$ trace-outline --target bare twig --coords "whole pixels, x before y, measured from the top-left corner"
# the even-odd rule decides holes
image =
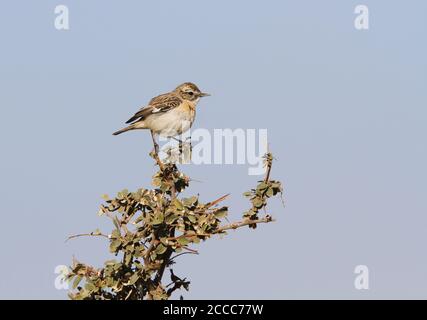
[[[211,207],[226,199],[230,194],[227,194],[211,202],[207,203],[205,207],[206,209]]]
[[[109,236],[104,234],[95,232],[90,232],[92,233],[78,234],[69,236],[65,241],[66,242],[71,239],[78,238],[78,237],[91,236],[98,237],[104,237],[108,239],[109,239]]]
[[[172,241],[177,240],[181,238],[189,238],[193,237],[202,236],[208,237],[212,235],[212,234],[216,234],[221,233],[227,230],[240,228],[245,226],[257,224],[264,223],[274,222],[275,220],[269,215],[267,215],[262,218],[257,219],[253,220],[249,219],[246,219],[229,224],[222,226],[208,234],[201,233],[197,233],[193,231],[189,231],[185,234],[175,237],[171,237],[167,238],[168,241]],[[188,250],[190,248],[184,247],[182,247]]]
[[[190,251],[186,251],[188,252],[182,252],[172,257],[171,257],[169,261],[171,261],[175,259],[180,256],[187,254],[193,254],[198,255],[198,254],[197,250],[196,252]]]
[[[190,248],[186,246],[183,246],[185,247],[181,247],[186,250],[187,250],[192,253],[194,254],[198,254],[198,251]]]
[[[235,229],[246,226],[256,224],[273,222],[275,221],[270,215],[266,215],[265,217],[254,220],[248,219],[226,225],[219,228],[213,232],[215,234],[223,232],[227,230],[234,229]]]
[[[129,291],[129,293],[127,295],[124,300],[128,300],[133,292],[133,291],[132,287]]]

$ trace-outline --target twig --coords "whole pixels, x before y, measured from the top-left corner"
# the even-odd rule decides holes
[[[109,236],[101,233],[90,232],[92,233],[80,234],[72,235],[68,237],[65,241],[66,242],[71,239],[78,238],[76,237],[91,236],[97,236],[104,237],[108,239],[109,239]]]
[[[156,239],[154,233],[152,235],[152,239],[150,243],[150,245],[148,249],[145,253],[144,256],[144,262],[148,267],[149,262],[149,258],[150,254],[153,250],[156,245],[156,244],[160,241]]]
[[[198,254],[198,251],[190,248],[186,246],[182,247],[182,248],[189,251],[189,253]]]
[[[166,239],[169,241],[177,240],[180,238],[189,238],[197,236],[203,236],[208,237],[212,235],[212,234],[216,234],[221,233],[227,230],[240,228],[249,225],[264,223],[274,222],[275,220],[269,215],[267,215],[262,218],[256,219],[255,220],[247,219],[222,226],[208,234],[197,233],[193,231],[190,231],[186,233],[176,237],[170,237]],[[182,247],[188,250],[193,250],[186,247]]]
[[[124,300],[128,300],[132,293],[133,293],[133,289],[131,288],[129,291],[129,292],[125,298]]]
[[[230,194],[227,194],[211,202],[207,203],[205,207],[206,209],[211,207],[226,199]]]
[[[175,259],[180,256],[187,254],[194,254],[198,255],[198,254],[197,250],[196,252],[190,251],[186,251],[188,252],[182,252],[170,258],[169,261],[171,261]]]
[[[273,158],[272,160],[272,155],[271,153],[267,153],[265,156],[266,160],[266,168],[267,166],[266,175],[264,181],[265,182],[267,183],[269,180],[271,170],[272,166]]]
[[[247,219],[227,225],[221,227],[214,231],[213,234],[221,233],[221,232],[232,229],[236,229],[244,226],[256,224],[273,222],[275,221],[270,215],[266,215],[265,217],[254,220]]]

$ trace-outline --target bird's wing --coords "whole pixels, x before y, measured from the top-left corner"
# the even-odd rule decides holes
[[[153,98],[149,103],[149,105],[142,108],[132,117],[125,123],[130,123],[137,120],[141,120],[145,118],[151,114],[159,113],[163,113],[177,107],[181,104],[182,100],[178,96],[169,94],[163,94]]]

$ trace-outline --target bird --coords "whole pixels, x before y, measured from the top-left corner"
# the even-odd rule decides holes
[[[194,122],[196,113],[196,107],[201,97],[211,96],[210,94],[202,92],[193,82],[185,82],[176,87],[173,91],[159,95],[151,99],[147,105],[139,109],[126,123],[128,126],[113,133],[114,136],[131,130],[146,129],[150,129],[153,139],[154,145],[158,147],[155,141],[155,136],[158,135],[168,138],[175,137],[189,130]]]

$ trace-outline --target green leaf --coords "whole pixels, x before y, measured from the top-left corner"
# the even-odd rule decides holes
[[[122,243],[120,240],[113,240],[110,244],[110,252],[114,253],[117,252],[118,249]]]
[[[150,254],[151,260],[155,261],[154,260],[156,259],[157,255],[158,254],[154,251],[153,250]]]
[[[155,252],[159,255],[163,254],[167,249],[167,247],[166,247],[162,244],[161,243],[156,247]]]
[[[264,182],[262,182],[258,184],[257,189],[258,190],[263,191],[268,188],[268,184]]]
[[[277,188],[281,188],[281,182],[277,181],[273,180],[275,181],[271,181],[271,183],[272,187]]]
[[[164,221],[164,217],[163,212],[158,212],[156,213],[155,213],[152,221],[153,225],[157,225],[162,223]]]
[[[221,218],[225,217],[228,213],[228,208],[226,207],[222,207],[215,211],[214,215],[216,216],[214,217]]]
[[[253,205],[257,208],[261,208],[264,204],[264,203],[261,199],[257,197],[258,198],[253,199],[252,204],[253,202]]]
[[[193,196],[189,198],[184,198],[182,201],[183,205],[187,207],[191,207],[195,205],[196,205],[197,201],[198,201],[198,197],[197,196]]]
[[[179,199],[175,198],[172,203],[178,210],[183,210],[184,208],[183,204],[182,203]]]
[[[119,239],[121,236],[120,232],[118,231],[120,230],[115,229],[112,231],[111,238],[114,239]]]
[[[182,236],[178,238],[177,241],[181,246],[184,246],[188,244],[189,242],[190,244],[190,242],[187,237]]]
[[[187,216],[191,223],[196,223],[197,219],[195,216],[190,214],[190,215]]]
[[[175,222],[179,217],[178,215],[172,213],[170,214],[167,216],[166,215],[165,221],[167,224],[171,224]]]

